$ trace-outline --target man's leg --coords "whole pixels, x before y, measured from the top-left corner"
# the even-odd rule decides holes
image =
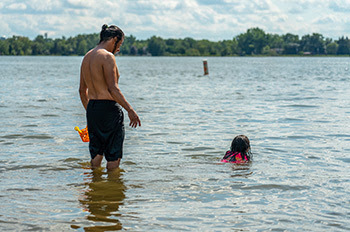
[[[97,168],[101,166],[101,163],[103,159],[103,155],[95,155],[97,156],[92,159],[91,160],[91,165],[92,169]]]
[[[111,171],[119,167],[121,159],[120,157],[119,159],[115,161],[111,161],[107,162],[107,170],[110,171]]]

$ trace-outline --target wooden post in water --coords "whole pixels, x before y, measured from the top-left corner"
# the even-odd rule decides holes
[[[209,74],[208,67],[208,63],[206,59],[203,60],[204,75],[208,75]]]

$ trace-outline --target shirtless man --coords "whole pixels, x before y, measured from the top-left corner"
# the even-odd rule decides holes
[[[115,55],[119,50],[124,40],[124,34],[122,30],[116,26],[111,26],[103,25],[100,35],[100,41],[98,45],[87,53],[84,58],[81,65],[80,84],[79,90],[81,101],[86,111],[87,123],[90,139],[89,148],[91,156],[91,162],[92,168],[100,167],[104,155],[107,161],[107,169],[112,170],[119,167],[123,152],[123,144],[125,132],[124,127],[124,119],[123,112],[120,107],[121,106],[127,111],[130,121],[130,126],[134,128],[141,126],[141,122],[137,114],[125,98],[118,86],[118,82],[120,75],[116,64]]]

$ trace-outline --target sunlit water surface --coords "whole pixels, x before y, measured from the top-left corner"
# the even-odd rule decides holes
[[[88,145],[82,142],[73,128],[86,126],[85,114],[78,95],[79,73],[82,57],[0,57],[0,230],[85,231],[109,231],[118,230],[143,231],[350,231],[350,83],[350,58],[208,58],[210,76],[203,76],[202,58],[116,57],[121,75],[119,87],[139,114],[143,126],[136,129],[127,128],[121,170],[108,174],[104,168],[93,172],[89,167]],[[245,167],[219,163],[234,136],[243,133],[250,138],[255,161]]]

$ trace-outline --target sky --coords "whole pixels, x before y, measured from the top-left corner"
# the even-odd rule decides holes
[[[47,34],[49,38],[69,37],[84,34],[99,33],[103,24],[113,24],[119,26],[126,35],[132,35],[139,39],[148,39],[154,35],[164,38],[181,38],[190,37],[196,39],[206,39],[214,41],[230,40],[240,34],[246,32],[248,28],[258,27],[267,33],[280,35],[290,33],[301,36],[318,32],[327,38],[337,39],[342,36],[350,36],[350,0],[0,0],[0,36],[11,37],[15,35],[28,37],[33,40],[37,35]]]

